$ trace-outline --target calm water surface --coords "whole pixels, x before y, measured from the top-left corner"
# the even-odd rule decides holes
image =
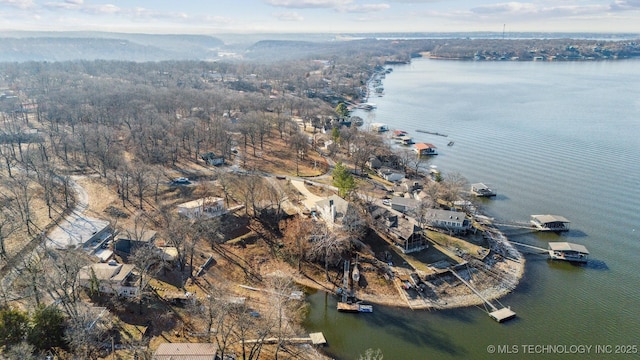
[[[381,348],[385,359],[538,358],[628,358],[622,355],[596,353],[595,345],[611,345],[614,352],[618,345],[640,345],[640,273],[638,269],[640,244],[640,61],[550,63],[530,62],[460,62],[419,59],[406,66],[396,66],[384,81],[385,96],[370,98],[379,107],[371,112],[357,112],[367,123],[384,122],[394,129],[406,130],[419,142],[428,142],[438,146],[440,154],[431,160],[444,173],[460,173],[471,182],[484,182],[497,189],[499,197],[483,202],[485,213],[503,221],[528,221],[531,214],[558,214],[571,220],[571,231],[566,234],[510,234],[512,240],[545,247],[548,241],[568,241],[583,244],[590,250],[592,260],[585,268],[550,261],[528,254],[525,277],[514,292],[500,301],[517,312],[517,319],[498,325],[477,307],[444,311],[414,311],[376,306],[373,314],[337,314],[335,299],[323,293],[310,295],[311,310],[306,323],[307,331],[323,331],[329,343],[326,353],[338,359],[355,359],[368,348]],[[524,345],[566,346],[567,352],[583,348],[587,354],[524,354]],[[489,353],[487,347],[507,344],[512,354]],[[416,128],[448,134],[447,138],[415,132]]]

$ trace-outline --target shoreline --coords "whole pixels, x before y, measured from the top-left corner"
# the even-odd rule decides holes
[[[368,293],[360,291],[357,296],[358,300],[375,305],[410,309],[415,310],[442,310],[471,307],[484,304],[483,300],[475,294],[462,283],[456,284],[465,294],[453,294],[449,296],[423,297],[409,299],[407,293],[397,285],[397,275],[393,280],[397,293],[391,294],[382,294]],[[499,271],[503,275],[498,281],[487,287],[480,287],[476,288],[483,297],[490,301],[495,301],[513,292],[523,277],[525,272],[526,261],[524,257],[504,235],[496,229],[489,232],[491,239],[491,252],[504,257],[500,260],[491,265],[484,263],[484,265],[491,268],[493,272]],[[298,273],[293,276],[295,282],[305,287],[334,294],[336,293],[336,286],[325,281],[312,278],[302,273]],[[479,277],[480,283],[484,280],[491,279],[491,275],[486,271],[479,270],[473,275]],[[436,291],[447,291],[446,285],[437,286],[433,285],[432,289]],[[457,272],[466,275],[467,270],[461,270]],[[447,271],[442,276],[452,275]]]

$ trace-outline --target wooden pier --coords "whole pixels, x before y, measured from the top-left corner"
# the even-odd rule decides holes
[[[318,332],[314,333],[310,333],[308,337],[301,337],[279,338],[271,337],[273,338],[253,339],[245,340],[244,343],[249,344],[257,343],[270,344],[275,344],[279,342],[285,342],[295,344],[306,344],[321,345],[325,345],[327,342],[322,332]]]
[[[516,313],[512,311],[509,307],[503,307],[499,309],[483,296],[469,283],[452,269],[450,268],[448,270],[464,284],[468,287],[486,304],[484,309],[488,306],[492,311],[486,310],[490,317],[497,321],[499,323],[509,320],[515,317]]]

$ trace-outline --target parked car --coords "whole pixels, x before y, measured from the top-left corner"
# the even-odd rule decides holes
[[[175,184],[183,185],[185,184],[189,184],[191,183],[188,178],[184,177],[178,177],[180,178],[176,178],[173,182]]]
[[[383,205],[389,206],[391,205],[391,201],[388,199],[383,199],[382,202]]]

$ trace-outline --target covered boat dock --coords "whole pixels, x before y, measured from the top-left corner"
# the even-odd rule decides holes
[[[563,217],[558,215],[531,215],[531,223],[537,230],[542,231],[547,231],[560,232],[569,231],[569,225],[570,221]]]
[[[578,244],[566,242],[550,242],[548,245],[549,253],[549,257],[554,260],[561,260],[573,262],[577,262],[586,263],[588,259],[589,252],[585,246]]]

